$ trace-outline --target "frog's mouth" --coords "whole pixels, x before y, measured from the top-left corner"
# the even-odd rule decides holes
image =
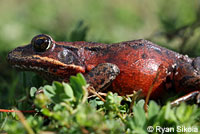
[[[85,69],[83,67],[74,65],[75,64],[66,64],[60,61],[53,58],[50,58],[46,56],[41,56],[38,54],[36,54],[31,51],[27,51],[29,46],[28,44],[27,46],[21,47],[19,47],[10,52],[9,53],[7,57],[8,62],[14,67],[17,68],[28,71],[32,71],[42,73],[40,74],[46,75],[63,76],[68,76],[72,74],[76,74],[78,72],[84,73],[85,71]]]

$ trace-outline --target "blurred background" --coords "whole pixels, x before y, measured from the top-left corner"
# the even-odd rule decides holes
[[[37,82],[34,82],[34,74],[30,73],[21,73],[10,67],[6,61],[6,56],[9,51],[18,46],[28,44],[32,38],[37,34],[43,33],[51,35],[56,41],[75,41],[82,40],[105,43],[111,43],[139,39],[147,39],[159,45],[161,45],[176,51],[194,57],[200,55],[200,0],[168,0],[166,1],[154,0],[102,0],[33,0],[29,1],[25,0],[1,0],[0,3],[0,85],[0,108],[6,108],[12,105],[18,105],[22,101],[26,99],[29,93],[28,91],[30,86],[40,86],[42,80],[37,78]]]

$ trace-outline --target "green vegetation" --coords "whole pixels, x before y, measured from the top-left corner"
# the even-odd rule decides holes
[[[148,134],[147,128],[151,127],[151,125],[155,129],[154,133],[158,133],[161,132],[156,130],[156,126],[165,127],[171,127],[175,128],[175,134],[179,129],[177,128],[183,126],[187,128],[194,128],[190,131],[186,130],[185,132],[196,132],[200,127],[199,121],[200,117],[200,111],[197,107],[197,105],[187,105],[184,103],[177,107],[171,108],[169,103],[161,107],[153,101],[150,101],[147,114],[144,110],[144,100],[140,100],[131,107],[127,103],[132,101],[130,98],[126,99],[110,92],[107,94],[105,103],[98,98],[87,99],[88,95],[87,86],[86,82],[84,78],[81,74],[77,74],[77,76],[71,76],[69,84],[65,83],[53,82],[52,86],[46,85],[38,89],[36,88],[31,88],[30,93],[31,98],[33,99],[36,106],[37,113],[27,115],[25,120],[18,114],[9,114],[1,113],[1,123],[2,121],[1,129],[9,133],[21,134],[22,133],[27,133],[31,134],[36,133],[75,133],[73,134],[81,133],[88,134],[86,133],[105,134],[110,133],[114,134],[129,133]],[[44,93],[36,93],[42,89]],[[184,131],[180,130],[180,134]],[[17,121],[20,120],[21,122]]]
[[[62,83],[54,82],[52,85],[33,73],[29,72],[19,72],[9,66],[6,60],[7,53],[14,48],[29,43],[33,36],[37,34],[43,33],[51,35],[57,41],[75,41],[82,40],[106,43],[111,43],[142,38],[147,39],[171,49],[194,57],[200,55],[200,4],[198,0],[178,0],[180,1],[168,0],[167,2],[158,0],[128,0],[124,1],[118,0],[69,0],[65,1],[38,0],[31,1],[21,0],[0,0],[0,15],[1,19],[0,24],[0,89],[0,109],[7,109],[16,108],[20,110],[28,110],[33,109],[33,103],[38,114],[25,114],[25,124],[23,124],[22,116],[15,113],[0,113],[0,131],[4,131],[17,134],[28,133],[44,133],[47,131],[57,133],[114,133],[147,133],[148,126],[152,126],[156,129],[156,126],[177,128],[179,126],[192,127],[200,129],[200,108],[196,105],[189,105],[184,103],[177,107],[171,107],[168,103],[162,106],[153,101],[149,102],[149,109],[146,114],[143,108],[144,100],[136,100],[133,107],[130,106],[131,98],[125,98],[116,94],[108,93],[105,103],[98,98],[93,98],[87,99],[88,93],[86,89],[87,84],[82,76],[71,77],[70,83]],[[44,89],[44,94],[34,94],[40,89]]]

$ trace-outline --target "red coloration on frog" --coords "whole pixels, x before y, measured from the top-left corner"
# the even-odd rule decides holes
[[[200,76],[199,72],[200,66],[200,58],[198,57],[194,59],[188,57],[159,46],[149,41],[141,39],[142,40],[135,40],[112,44],[106,44],[86,42],[82,41],[78,42],[57,42],[47,35],[42,34],[36,36],[32,39],[31,44],[21,47],[19,47],[10,52],[8,56],[8,60],[13,66],[28,70],[32,70],[38,72],[43,75],[46,79],[51,80],[68,81],[70,75],[74,75],[79,72],[84,74],[88,82],[98,90],[107,89],[122,95],[132,94],[135,91],[142,90],[142,94],[146,96],[151,85],[156,76],[159,67],[159,73],[158,78],[153,87],[152,96],[157,98],[162,96],[172,90],[176,92],[184,92],[188,93],[195,90],[199,90],[200,86]]]

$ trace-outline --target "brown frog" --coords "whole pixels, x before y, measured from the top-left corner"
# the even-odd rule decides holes
[[[189,93],[179,100],[186,100],[198,95],[200,86],[200,57],[194,58],[194,59],[159,46],[149,41],[143,39],[111,44],[105,44],[81,41],[73,42],[60,42],[54,41],[49,35],[41,34],[33,38],[30,44],[16,48],[8,54],[8,62],[13,66],[21,69],[34,71],[42,75],[46,79],[50,81],[56,80],[68,82],[70,76],[81,72],[85,77],[88,83],[98,91],[106,89],[117,93],[123,95],[131,94],[135,91],[142,90],[142,95],[146,96],[150,87],[156,76],[159,70],[159,74],[157,79],[153,86],[151,97],[156,98],[161,98],[171,91]]]

